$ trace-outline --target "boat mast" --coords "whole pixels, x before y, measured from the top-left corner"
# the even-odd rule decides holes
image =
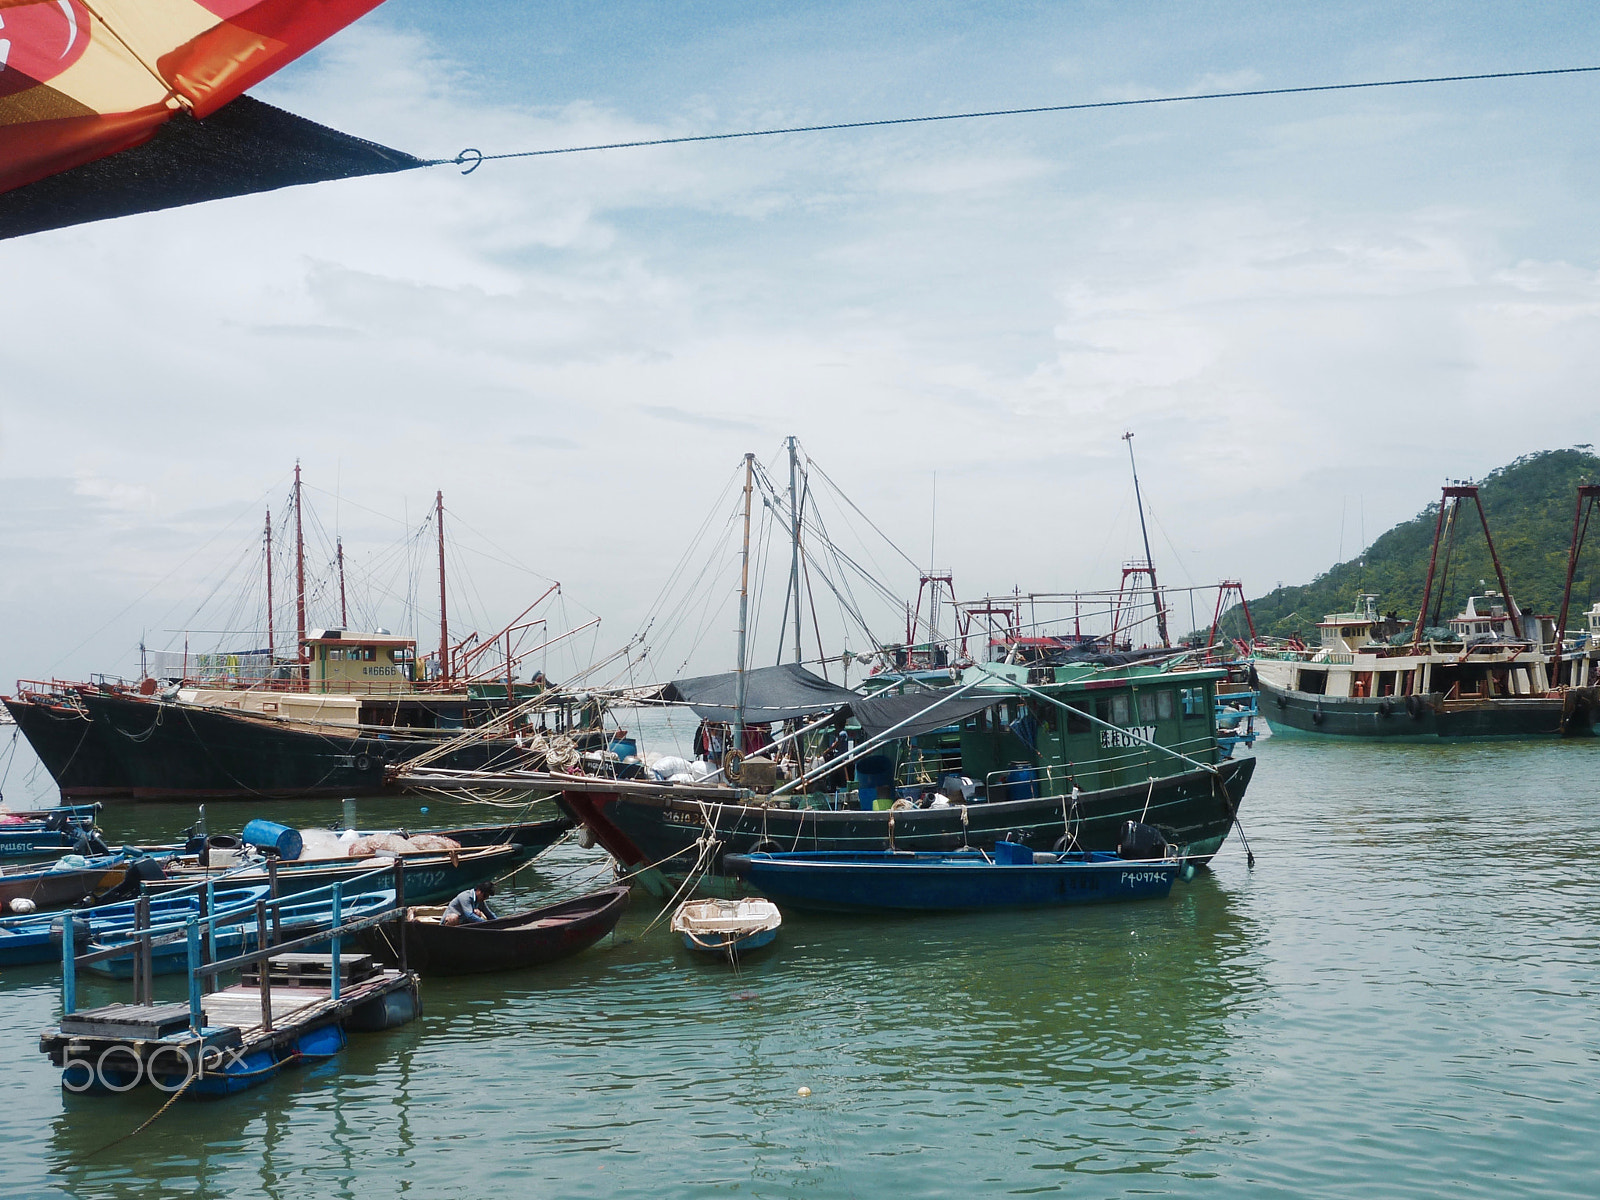
[[[744,742],[746,688],[746,655],[748,603],[748,585],[754,453],[745,453],[744,511],[738,634],[736,706],[735,730],[732,748],[742,751]]]
[[[274,626],[273,611],[272,534],[270,507],[266,512],[264,529],[265,533],[265,549],[267,613],[267,636],[269,656],[269,672],[275,664]]]
[[[306,635],[306,622],[303,539],[301,467],[297,460],[295,471],[294,495],[296,540],[296,575],[297,597],[296,601],[297,623],[297,661],[305,662],[306,658],[304,642]]]
[[[342,549],[342,537],[337,537],[336,542],[336,550],[339,580],[340,596],[341,629],[348,629],[345,581],[344,564]]]
[[[1170,646],[1165,606],[1158,586],[1148,538],[1148,534],[1132,444],[1133,433],[1129,431],[1122,435],[1128,446],[1143,539],[1143,543],[1146,554],[1146,564],[1151,584],[1158,630],[1163,647]]]
[[[788,439],[789,462],[790,472],[789,493],[791,524],[791,575],[790,586],[794,610],[794,661],[798,666],[802,660],[800,548],[800,532],[797,483],[797,462],[796,439],[792,434]]]
[[[440,615],[440,639],[439,658],[440,680],[444,681],[450,678],[448,643],[448,629],[446,599],[445,547],[443,523],[442,489],[436,492],[436,516],[439,568]]]
[[[1558,674],[1563,650],[1569,612],[1572,585],[1578,560],[1587,532],[1590,517],[1600,500],[1600,485],[1579,484],[1578,495],[1561,608],[1555,636],[1555,647],[1551,664]],[[1552,686],[1557,683],[1557,679],[1551,679]]]

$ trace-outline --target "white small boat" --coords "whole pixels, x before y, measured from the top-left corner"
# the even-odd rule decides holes
[[[775,938],[782,919],[777,906],[767,899],[750,898],[739,900],[708,899],[684,902],[674,913],[670,927],[673,932],[682,934],[686,948],[702,953],[731,958],[770,944]]]

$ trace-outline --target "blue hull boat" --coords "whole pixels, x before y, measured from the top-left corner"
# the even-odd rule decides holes
[[[725,856],[724,868],[764,895],[787,906],[824,911],[901,911],[928,912],[1076,905],[1161,898],[1167,896],[1183,864],[1176,858],[1129,860],[1107,851],[1042,853],[1002,840],[991,853],[980,850],[941,852],[780,852]]]
[[[278,940],[286,940],[329,929],[334,925],[331,896],[321,895],[317,899],[290,897],[277,909]],[[215,952],[218,959],[245,954],[258,948],[254,903],[229,909],[233,919],[223,916],[215,930]],[[348,922],[375,916],[395,906],[394,890],[360,892],[341,901],[341,920]],[[156,947],[151,954],[152,975],[185,974],[188,968],[187,945],[181,941]],[[87,970],[123,980],[133,976],[135,955],[124,955],[88,964]],[[133,942],[135,936],[131,924],[111,935],[97,937],[82,949],[83,954]],[[182,920],[152,927],[152,934],[157,937],[182,930]],[[219,902],[217,913],[225,913]]]
[[[60,965],[63,912],[0,920],[0,966],[8,966],[49,963]],[[137,901],[127,901],[72,911],[78,939],[110,938],[134,928]],[[173,895],[149,899],[150,922],[154,926],[171,926],[200,914],[200,897],[193,891]],[[253,916],[255,902],[268,896],[268,886],[216,889],[213,899],[216,912],[234,909]]]
[[[55,855],[83,847],[83,853],[103,852],[104,846],[94,841],[94,821],[99,805],[90,804],[8,814],[10,818],[0,825],[0,859],[25,858]]]

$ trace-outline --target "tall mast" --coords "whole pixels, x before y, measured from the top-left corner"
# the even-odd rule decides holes
[[[269,657],[268,667],[270,671],[275,661],[273,598],[272,548],[272,531],[270,513],[267,509],[264,528],[265,534],[265,547],[267,614],[267,634]]]
[[[748,452],[745,456],[744,516],[739,609],[736,708],[735,730],[732,748],[742,751],[744,741],[746,686],[746,668],[749,558],[751,522],[751,504],[753,480],[753,454]]]
[[[339,580],[340,600],[341,629],[348,628],[345,582],[344,563],[342,548],[342,536],[336,539],[336,550]]]
[[[440,610],[440,636],[439,665],[441,681],[450,679],[448,640],[448,629],[446,599],[445,548],[443,522],[442,489],[436,492],[436,519],[438,543]]]
[[[296,538],[296,565],[297,661],[305,661],[304,640],[306,636],[306,622],[302,504],[301,468],[297,461],[295,469],[294,498]]]
[[[792,552],[790,589],[792,594],[794,611],[794,660],[797,666],[802,662],[801,627],[800,524],[798,507],[796,438],[791,435],[788,439],[790,476],[789,489],[792,542],[791,548]]]
[[[1170,646],[1165,606],[1158,586],[1148,538],[1148,534],[1132,444],[1133,433],[1129,431],[1124,433],[1123,438],[1128,445],[1136,495],[1136,503],[1138,507],[1148,572],[1150,578],[1159,636],[1164,647]]]

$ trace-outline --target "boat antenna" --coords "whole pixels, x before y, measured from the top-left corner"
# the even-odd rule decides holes
[[[1137,473],[1132,441],[1134,434],[1130,430],[1122,436],[1128,446],[1144,547],[1154,603],[1158,632],[1164,647],[1170,646],[1166,610],[1157,582]]]
[[[439,566],[440,620],[440,635],[439,666],[441,682],[448,680],[450,676],[448,645],[448,631],[446,595],[445,548],[443,520],[442,490],[437,490],[436,495],[436,518]]]
[[[745,477],[743,507],[743,543],[742,547],[737,662],[736,716],[733,749],[742,751],[744,739],[746,690],[746,654],[748,603],[748,587],[754,454],[747,452],[745,456]]]
[[[275,665],[275,651],[273,605],[272,538],[270,508],[266,511],[265,530],[266,594],[267,598],[267,634],[269,657],[268,667],[270,672]]]
[[[794,613],[794,661],[798,666],[802,661],[803,654],[801,644],[802,628],[801,619],[800,528],[797,483],[798,468],[797,457],[797,438],[791,434],[787,440],[789,459],[789,493],[791,528],[791,577],[790,584]]]
[[[294,495],[296,542],[296,566],[297,660],[305,663],[306,620],[303,541],[301,468],[297,459],[295,470]]]

